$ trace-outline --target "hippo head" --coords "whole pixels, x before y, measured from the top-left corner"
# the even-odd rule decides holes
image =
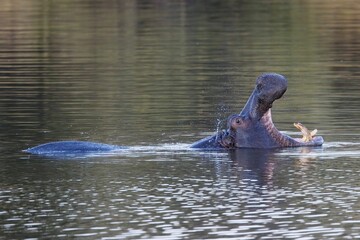
[[[271,111],[272,105],[274,101],[282,97],[287,89],[287,81],[285,77],[279,74],[273,73],[267,73],[259,76],[256,81],[256,85],[252,93],[242,111],[238,114],[231,115],[228,119],[228,130],[219,135],[218,140],[221,146],[229,148],[272,148],[281,147],[304,146],[322,145],[323,141],[322,137],[316,137],[311,141],[305,142],[300,139],[296,139],[279,132],[274,125],[272,120]]]
[[[191,145],[192,148],[205,148],[209,149],[226,148],[270,148],[287,147],[310,146],[321,146],[325,140],[320,136],[314,137],[316,131],[309,132],[303,125],[295,124],[307,136],[302,139],[291,137],[278,131],[274,125],[272,120],[271,109],[274,101],[282,97],[287,89],[287,81],[285,77],[279,74],[273,73],[267,73],[259,76],[256,81],[256,85],[246,104],[240,114],[231,115],[228,119],[227,129],[214,135],[198,141]]]

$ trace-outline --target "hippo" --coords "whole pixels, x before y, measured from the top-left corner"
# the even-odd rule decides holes
[[[199,140],[191,145],[192,148],[208,148],[212,149],[223,148],[254,148],[265,149],[289,147],[312,146],[321,146],[325,140],[320,136],[315,136],[316,130],[309,134],[307,128],[300,123],[295,125],[298,129],[307,134],[302,139],[294,138],[280,132],[275,126],[272,120],[271,109],[274,101],[282,97],[287,89],[287,79],[282,75],[274,73],[266,73],[259,76],[256,81],[256,86],[240,114],[236,114],[232,115],[228,118],[227,129],[212,136]]]
[[[278,131],[272,120],[271,109],[274,101],[282,97],[287,89],[287,81],[285,77],[279,74],[273,73],[266,73],[259,76],[256,81],[256,86],[240,114],[233,114],[228,118],[227,129],[193,143],[190,147],[194,149],[228,149],[243,148],[266,149],[290,147],[311,146],[321,146],[325,140],[320,136],[315,136],[316,131],[310,132],[300,123],[294,125],[304,133],[304,138],[293,138]],[[83,141],[60,141],[56,142],[51,142],[23,150],[28,153],[44,155],[60,154],[81,154],[95,152],[103,152],[116,151],[129,148],[128,147],[91,142]]]

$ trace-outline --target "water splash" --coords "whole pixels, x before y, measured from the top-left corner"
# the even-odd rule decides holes
[[[216,141],[218,141],[219,134],[221,130],[221,125],[223,121],[224,120],[222,120],[218,118],[217,120],[216,129]]]

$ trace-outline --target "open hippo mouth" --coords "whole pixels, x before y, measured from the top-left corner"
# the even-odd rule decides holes
[[[304,133],[304,139],[293,138],[278,131],[272,120],[271,110],[273,102],[283,96],[287,89],[287,81],[284,76],[274,73],[267,73],[259,76],[256,81],[256,86],[240,114],[231,115],[228,119],[228,129],[222,132],[196,142],[191,146],[194,148],[272,148],[287,147],[310,146],[321,146],[324,141],[322,137],[314,137],[315,132],[310,133],[303,125],[299,124],[295,125]]]

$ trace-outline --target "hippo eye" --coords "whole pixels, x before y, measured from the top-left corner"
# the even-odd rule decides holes
[[[240,117],[235,117],[231,119],[230,125],[229,127],[233,129],[237,129],[237,128],[241,127],[241,126],[243,123],[243,119]]]

